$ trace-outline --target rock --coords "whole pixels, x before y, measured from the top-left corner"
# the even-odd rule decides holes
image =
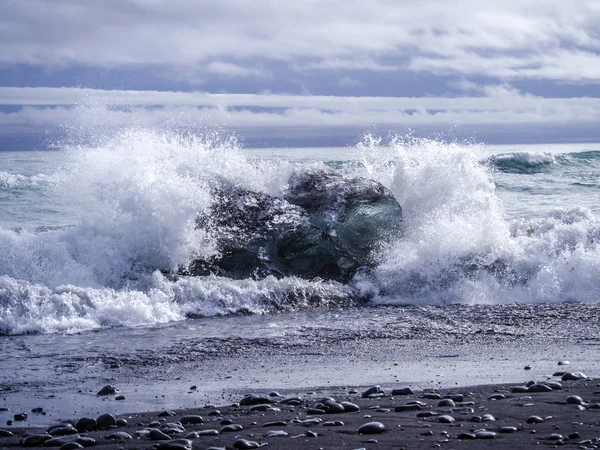
[[[128,425],[128,423],[126,419],[117,419],[116,421],[116,425],[119,427],[124,427]]]
[[[489,395],[488,400],[494,400],[494,401],[498,400],[502,400],[506,398],[506,396],[502,394],[494,394],[490,396]]]
[[[273,391],[269,393],[269,397],[281,397],[281,396],[277,391]]]
[[[286,426],[288,425],[286,421],[270,421],[272,422],[267,422],[263,424],[263,427],[282,426]]]
[[[362,398],[370,398],[371,395],[376,394],[380,394],[383,392],[380,387],[381,386],[373,386],[363,392],[361,395]]]
[[[528,418],[527,417],[526,423],[534,424],[537,423],[542,423],[545,421],[541,417],[533,415]]]
[[[458,434],[458,439],[461,440],[473,440],[477,438],[475,434],[473,433],[465,432]]]
[[[53,437],[53,438],[44,442],[44,447],[60,447],[68,443],[74,442],[78,442],[81,436],[78,434],[73,435],[69,435],[57,437]]]
[[[234,442],[233,447],[237,449],[252,449],[259,448],[260,444],[254,441],[250,441],[245,439],[239,439]]]
[[[199,424],[200,424],[204,423],[204,419],[201,416],[197,415],[190,415],[182,417],[180,421],[182,425]]]
[[[452,416],[448,415],[442,415],[438,417],[438,421],[441,423],[454,423],[455,421],[455,420]]]
[[[132,436],[125,432],[121,431],[117,431],[107,435],[105,437],[106,440],[128,440],[132,439]]]
[[[228,424],[230,425],[226,425],[221,428],[220,433],[233,432],[237,432],[242,430],[243,429],[242,425],[238,424]]]
[[[408,404],[406,405],[400,405],[395,407],[395,411],[398,412],[416,411],[421,409],[421,406],[418,404]]]
[[[307,415],[320,415],[327,414],[327,412],[325,409],[313,408],[309,408],[306,412]]]
[[[96,419],[92,418],[80,418],[76,423],[75,428],[80,432],[93,431],[97,429],[97,424]]]
[[[547,392],[551,392],[553,389],[549,386],[545,384],[541,383],[535,383],[537,384],[533,384],[528,387],[527,392],[534,393]]]
[[[68,423],[62,423],[64,424],[55,425],[50,427],[46,429],[46,433],[47,433],[53,436],[62,436],[74,434],[78,434],[78,431],[72,424]]]
[[[168,435],[179,434],[183,433],[186,431],[184,427],[179,423],[164,423],[159,426],[159,430]]]
[[[454,401],[453,400],[448,398],[449,399],[443,399],[438,402],[437,406],[440,407],[454,407],[456,406]]]
[[[77,442],[69,442],[60,446],[59,450],[73,450],[85,448],[83,446]]]
[[[125,400],[125,396],[121,395],[119,395],[115,397],[116,402],[117,401],[121,401]]]
[[[268,397],[253,395],[255,394],[250,394],[246,396],[239,402],[240,406],[250,406],[264,404],[271,404],[275,403],[275,401]]]
[[[212,273],[238,279],[246,278],[252,275],[263,277],[268,275],[281,276],[317,277],[342,281],[350,279],[359,267],[373,265],[371,254],[388,236],[400,234],[402,220],[402,209],[389,190],[379,183],[363,178],[350,179],[336,173],[317,171],[296,174],[291,177],[287,193],[283,199],[231,186],[222,186],[215,190],[213,203],[209,211],[197,217],[197,229],[220,229],[219,256],[208,260],[195,260],[188,267],[180,269],[179,273],[187,275],[207,275]]]
[[[213,410],[207,413],[208,416],[221,416],[221,414],[220,410]]]
[[[462,394],[448,394],[444,396],[443,399],[449,399],[454,401],[455,402],[459,403],[464,401],[464,395]]]
[[[360,411],[360,407],[357,405],[353,403],[346,401],[344,401],[340,403],[343,407],[344,408],[344,412],[348,413],[351,412],[355,412]]]
[[[176,439],[171,441],[161,442],[153,447],[157,450],[192,450],[192,442],[187,439]]]
[[[17,421],[23,421],[27,420],[27,413],[23,412],[22,413],[18,413],[13,416],[14,420]]]
[[[341,404],[337,402],[333,401],[326,401],[324,405],[328,414],[335,414],[344,413],[345,411],[345,407]]]
[[[96,418],[97,429],[104,430],[114,426],[116,426],[116,418],[111,414],[103,414]]]
[[[270,430],[266,435],[266,437],[285,437],[289,435],[288,433],[282,430]]]
[[[439,400],[441,399],[441,395],[437,393],[431,392],[427,392],[429,393],[424,393],[422,396],[422,398],[432,400]]]
[[[524,393],[528,392],[528,387],[524,386],[513,386],[515,387],[511,387],[511,392],[514,393]]]
[[[589,378],[583,373],[581,372],[567,372],[562,375],[561,379],[564,381],[577,381],[581,379],[585,379]]]
[[[391,395],[395,396],[396,395],[412,395],[414,394],[411,388],[407,387],[402,387],[404,388],[393,389],[391,393]]]
[[[554,390],[562,390],[563,387],[561,383],[557,381],[549,380],[550,381],[546,381],[543,383],[549,386]]]
[[[114,395],[118,393],[119,391],[117,388],[110,385],[107,385],[102,388],[97,394],[99,396],[103,396]]]
[[[481,421],[484,422],[494,421],[496,420],[494,416],[491,414],[487,413],[482,416]]]
[[[152,440],[156,440],[160,441],[165,440],[171,440],[171,437],[166,434],[162,431],[158,429],[154,428],[150,429],[148,434],[147,437]]]
[[[420,417],[418,418],[425,417],[432,417],[439,416],[440,414],[436,412],[432,411],[423,411],[425,412],[421,412],[417,413],[416,417]]]
[[[322,423],[321,426],[326,427],[343,426],[345,425],[344,422],[340,421],[328,421]]]
[[[362,425],[357,430],[358,434],[381,434],[385,430],[385,426],[383,423],[374,421],[375,422],[369,422]]]
[[[0,438],[4,438],[13,436],[13,433],[7,430],[1,429],[0,430]]]
[[[561,366],[565,365],[569,365],[571,363],[568,361],[558,361],[558,365]]]
[[[570,395],[572,396],[567,397],[566,402],[568,404],[573,404],[580,405],[584,403],[583,399],[579,396],[575,395]]]
[[[509,433],[513,433],[517,432],[517,428],[513,426],[505,426],[501,428],[500,428],[499,432],[508,434]]]
[[[495,439],[496,437],[496,433],[486,430],[477,430],[475,433],[476,438],[479,439]]]
[[[25,447],[34,447],[42,445],[47,441],[53,439],[52,435],[46,434],[34,434],[26,437],[21,440],[21,445]]]
[[[166,410],[161,412],[158,414],[158,417],[169,417],[174,416],[177,414],[173,411],[170,411]]]
[[[31,410],[32,413],[39,414],[43,413],[43,408],[39,407],[36,407]]]
[[[205,436],[217,436],[219,435],[219,431],[215,429],[204,429],[206,430],[201,430],[197,432],[200,437]]]

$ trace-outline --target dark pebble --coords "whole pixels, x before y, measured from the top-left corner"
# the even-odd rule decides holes
[[[479,430],[475,432],[475,435],[477,439],[495,439],[496,437],[496,433],[486,430]]]
[[[512,433],[517,432],[517,428],[512,426],[505,426],[501,428],[500,428],[499,432],[502,433]]]
[[[464,395],[462,394],[448,394],[444,396],[443,399],[450,399],[454,401],[455,402],[463,402],[464,400]]]
[[[78,430],[69,423],[62,424],[56,425],[50,427],[46,429],[46,433],[47,433],[53,436],[62,436],[66,435],[77,434]]]
[[[317,433],[310,430],[308,430],[304,433],[306,437],[311,437],[315,438],[319,436],[318,435]]]
[[[104,414],[96,418],[96,420],[97,428],[102,430],[107,429],[111,427],[116,426],[116,418],[111,414]]]
[[[542,423],[545,421],[540,416],[536,416],[534,415],[527,418],[526,423],[531,423],[529,424],[538,423]]]
[[[309,408],[306,413],[306,414],[311,415],[323,415],[327,413],[324,409],[313,408]]]
[[[420,418],[427,417],[434,417],[439,415],[439,413],[431,411],[423,411],[425,412],[421,412],[417,413],[416,417]]]
[[[171,440],[166,442],[162,442],[159,444],[152,447],[157,450],[192,450],[192,442],[187,439],[177,439],[175,440]]]
[[[13,417],[15,421],[23,421],[27,420],[27,413],[23,412],[22,413],[18,413],[13,416],[15,417]]]
[[[226,425],[221,428],[220,433],[231,432],[237,432],[242,430],[243,429],[242,425],[238,424],[228,424],[230,425]]]
[[[261,404],[270,404],[274,403],[274,400],[264,396],[259,396],[252,394],[248,394],[250,395],[247,395],[239,402],[240,406],[251,406]]]
[[[412,395],[414,394],[411,388],[407,387],[402,387],[404,388],[393,389],[391,393],[391,395]]]
[[[125,432],[121,431],[117,431],[107,435],[105,437],[106,440],[128,440],[132,439],[132,436]]]
[[[429,392],[422,395],[421,398],[432,400],[437,400],[441,399],[441,395],[437,393],[433,393]]]
[[[10,437],[13,436],[13,433],[7,430],[0,429],[0,438]]]
[[[537,384],[533,384],[528,387],[527,391],[531,393],[550,392],[553,390],[551,387],[545,384],[541,383],[535,383]]]
[[[215,429],[204,429],[206,430],[201,430],[197,432],[198,434],[198,436],[217,436],[219,435],[219,431]]]
[[[383,391],[381,390],[380,386],[373,386],[362,393],[362,398],[371,398],[372,395],[383,395]]]
[[[39,407],[35,408],[34,408],[30,411],[36,414],[40,414],[43,413],[43,408]]]
[[[505,395],[501,394],[494,394],[490,396],[489,395],[488,400],[494,400],[494,401],[506,399]]]
[[[205,423],[204,422],[204,418],[198,415],[189,415],[187,416],[182,417],[180,421],[182,425],[199,424]]]
[[[73,450],[85,448],[83,446],[77,442],[69,442],[60,446],[59,450]]]
[[[124,427],[128,425],[128,423],[126,419],[117,419],[116,424],[119,427]]]
[[[437,405],[439,407],[454,407],[456,406],[454,401],[451,399],[447,398],[439,401]]]
[[[206,415],[211,416],[221,416],[221,412],[218,410],[213,410],[211,411]]]
[[[344,410],[344,412],[348,413],[351,412],[355,412],[360,411],[360,407],[357,405],[353,403],[346,401],[340,403],[343,406]]]
[[[252,449],[259,448],[260,444],[254,441],[250,441],[245,439],[239,439],[234,442],[233,447],[237,449]]]
[[[511,392],[514,393],[524,393],[528,392],[528,387],[524,386],[513,386],[515,387],[511,387]]]
[[[421,406],[418,404],[409,404],[405,405],[400,405],[395,407],[395,411],[397,412],[401,412],[416,411],[421,409]]]
[[[177,414],[173,411],[171,411],[165,410],[167,411],[163,411],[158,414],[158,417],[167,417],[174,416]]]
[[[76,423],[75,427],[79,432],[92,431],[96,430],[97,426],[97,424],[96,419],[92,418],[80,418]]]
[[[119,395],[115,397],[115,400],[120,401],[125,400],[125,396],[121,395]]]
[[[438,417],[438,421],[441,423],[454,423],[455,421],[455,420],[452,416],[448,415],[442,415]]]
[[[463,432],[458,435],[458,439],[461,440],[473,440],[477,438],[475,434],[473,433]]]
[[[108,386],[104,386],[97,394],[99,396],[115,395],[119,391],[117,388],[110,385],[106,385]]]
[[[288,425],[286,421],[273,421],[271,422],[265,422],[267,423],[263,424],[263,427],[282,426],[286,426]]]
[[[27,447],[33,447],[42,445],[47,441],[52,439],[52,436],[48,434],[36,434],[25,437],[21,442],[22,446]]]
[[[566,402],[568,404],[575,404],[580,405],[584,403],[583,399],[580,396],[574,395],[567,397]]]
[[[370,422],[360,426],[357,430],[358,434],[378,434],[382,433],[385,429],[385,425],[380,422]]]
[[[561,379],[564,381],[576,381],[582,379],[586,379],[587,377],[584,373],[580,372],[567,372],[562,375]]]
[[[154,428],[149,431],[148,435],[147,435],[149,439],[154,440],[171,440],[171,437],[166,434],[160,430],[155,428]]]

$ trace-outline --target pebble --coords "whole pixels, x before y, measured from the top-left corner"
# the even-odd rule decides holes
[[[493,401],[506,399],[505,395],[501,394],[494,394],[490,396],[489,395],[488,400],[493,400]]]
[[[437,400],[441,399],[441,395],[437,393],[436,393],[428,392],[430,393],[426,393],[421,396],[422,398],[432,400]]]
[[[545,384],[541,383],[536,383],[531,385],[527,388],[527,392],[537,393],[544,392],[551,392],[553,389],[549,386]]]
[[[391,393],[391,395],[412,395],[414,394],[411,388],[407,387],[402,387],[404,388],[393,389]]]
[[[421,412],[417,413],[416,417],[420,418],[425,417],[431,417],[438,416],[439,414],[439,413],[431,411],[424,411],[426,412]]]
[[[374,421],[373,422],[369,422],[362,425],[357,430],[358,434],[378,434],[382,433],[385,429],[385,425],[383,423]]]
[[[584,373],[580,372],[567,372],[562,375],[561,379],[564,381],[575,381],[588,378]]]
[[[13,416],[15,417],[13,417],[15,421],[23,421],[27,420],[27,413],[23,412],[22,413],[18,413]]]
[[[221,428],[220,433],[229,432],[237,432],[242,430],[243,429],[242,425],[238,424],[228,424],[230,425],[226,425]]]
[[[119,395],[115,397],[115,400],[120,401],[125,400],[125,396],[121,395]]]
[[[373,398],[379,396],[383,396],[386,394],[381,390],[380,386],[374,386],[362,392],[362,398]]]
[[[341,404],[335,401],[326,401],[324,405],[328,414],[335,414],[344,413],[345,411],[345,407]]]
[[[197,432],[198,436],[217,436],[220,434],[218,430],[214,429],[204,429],[206,430],[201,430]]]
[[[77,442],[68,442],[70,443],[66,443],[61,446],[60,446],[59,450],[73,450],[85,448],[82,445]]]
[[[496,437],[496,433],[491,431],[485,430],[479,430],[475,432],[475,435],[477,439],[495,439]]]
[[[572,396],[567,397],[566,402],[568,404],[575,404],[580,405],[584,403],[583,399],[579,396],[575,395],[570,395]]]
[[[128,440],[133,439],[131,435],[125,432],[121,431],[117,431],[112,433],[105,436],[105,439],[110,440]]]
[[[211,411],[206,415],[211,416],[221,416],[221,414],[220,410],[213,410]]]
[[[346,401],[344,401],[340,403],[343,407],[344,408],[344,412],[355,412],[360,411],[360,407],[357,405],[353,403]]]
[[[437,405],[439,407],[454,407],[456,406],[455,402],[451,399],[450,398],[446,398],[441,400],[440,400]]]
[[[458,439],[461,440],[473,440],[477,438],[475,434],[473,433],[465,432],[458,434]]]
[[[47,433],[53,436],[61,436],[75,434],[79,431],[69,423],[65,423],[63,424],[55,425],[50,427],[46,429],[46,433]]]
[[[561,440],[563,440],[563,436],[560,434],[556,433],[552,433],[548,438],[548,440],[556,441]]]
[[[343,426],[345,425],[344,422],[340,421],[329,421],[321,423],[321,426],[326,427],[339,426]]]
[[[162,442],[159,444],[152,447],[157,450],[192,450],[192,442],[187,439],[177,439],[166,442]]]
[[[239,439],[234,442],[233,447],[237,449],[252,449],[259,448],[260,444],[254,441],[250,441],[245,439]]]
[[[58,437],[55,437],[51,439],[44,442],[44,446],[53,447],[59,447],[65,444],[73,442],[77,442],[80,438],[80,435],[76,434],[74,435],[70,435]]]
[[[0,429],[0,438],[10,437],[13,436],[13,433],[7,430]]]
[[[286,421],[274,421],[270,422],[267,422],[263,424],[263,427],[280,426],[286,426],[288,425]]]
[[[148,435],[147,435],[149,439],[154,440],[169,440],[172,438],[160,430],[155,428],[151,428],[153,429],[150,429]]]
[[[483,415],[481,421],[483,422],[496,421],[495,417],[491,414],[488,413]]]
[[[452,416],[448,415],[442,415],[438,417],[438,421],[441,423],[454,423],[455,421],[455,420]]]
[[[558,365],[561,366],[565,365],[569,365],[571,363],[568,361],[558,361]]]
[[[318,435],[317,433],[310,430],[308,430],[303,434],[307,437],[311,437],[315,438],[319,436]]]
[[[161,412],[158,414],[158,417],[167,417],[174,416],[177,414],[173,411],[170,411],[166,410]]]
[[[450,399],[454,401],[455,402],[463,402],[464,400],[464,395],[462,394],[448,394],[443,397],[445,399]]]
[[[398,412],[416,411],[421,409],[421,406],[417,404],[408,404],[406,405],[400,405],[395,407],[395,411]]]
[[[500,428],[499,432],[502,433],[512,433],[517,432],[517,428],[513,426],[505,426],[501,428]]]
[[[240,406],[250,406],[262,404],[270,404],[275,403],[273,402],[275,401],[270,398],[263,396],[259,396],[252,394],[247,394],[239,403]]]
[[[190,415],[182,417],[180,421],[182,425],[199,424],[200,424],[204,423],[204,419],[201,416],[197,415]]]
[[[527,418],[526,423],[531,423],[529,424],[538,423],[542,423],[545,421],[539,416],[534,415]]]
[[[282,430],[270,430],[266,435],[266,437],[285,437],[289,435],[288,433]]]
[[[27,447],[33,447],[43,445],[47,441],[52,439],[52,436],[48,434],[34,434],[24,438],[21,442],[22,446]]]
[[[104,414],[96,418],[97,428],[100,429],[107,429],[113,426],[116,426],[116,418],[111,414]]]
[[[114,387],[110,385],[107,385],[102,388],[97,394],[99,396],[103,396],[114,395],[119,392],[118,388]]]
[[[528,392],[528,387],[524,386],[513,386],[515,387],[511,387],[511,392],[514,393],[524,393]]]
[[[124,427],[128,425],[128,423],[126,419],[117,419],[116,424],[116,425],[120,427]]]
[[[97,424],[96,419],[92,418],[80,418],[76,423],[75,427],[79,432],[92,431],[96,430],[97,426]]]

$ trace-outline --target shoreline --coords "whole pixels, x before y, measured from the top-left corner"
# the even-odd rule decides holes
[[[578,444],[581,449],[600,445],[600,382],[590,378],[573,381],[560,381],[560,376],[538,381],[534,388],[520,392],[513,392],[516,385],[526,390],[525,384],[502,384],[416,391],[410,395],[389,391],[374,398],[362,398],[366,389],[333,388],[328,392],[310,391],[301,396],[275,396],[268,390],[257,390],[253,399],[240,395],[234,403],[170,411],[160,411],[118,415],[115,419],[126,419],[128,425],[114,426],[104,430],[77,434],[96,440],[96,448],[206,448],[254,448],[252,442],[260,446],[268,442],[269,448],[431,448],[437,446],[452,448],[527,448],[532,445]],[[13,432],[14,436],[0,438],[0,448],[22,447],[19,442],[27,433],[43,436],[43,429],[23,426],[27,422],[17,422],[9,427],[2,425],[0,429]],[[386,428],[379,433],[379,425],[371,425],[369,430],[374,434],[358,434],[358,428],[369,422],[378,422]],[[342,402],[350,402],[358,407],[359,411],[337,412]],[[163,429],[160,433],[152,432],[151,437],[138,435],[148,428]],[[114,434],[122,436],[123,440],[107,440],[106,436]],[[541,419],[540,423],[527,423],[533,415]],[[72,420],[67,422],[81,429],[81,423]],[[75,435],[61,437],[66,442],[73,439]],[[41,442],[49,436],[36,438]],[[100,410],[97,418],[105,413]],[[227,426],[234,424],[243,428]]]

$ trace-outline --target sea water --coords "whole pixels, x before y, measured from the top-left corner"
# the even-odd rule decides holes
[[[490,146],[398,137],[384,141],[367,135],[356,145],[340,148],[245,149],[233,139],[129,129],[87,146],[64,146],[45,151],[0,152],[0,334],[55,333],[178,322],[190,317],[209,317],[240,313],[262,314],[336,304],[385,305],[518,304],[580,302],[597,302],[600,298],[600,144]],[[294,277],[233,280],[221,277],[169,277],[196,257],[209,257],[217,252],[218,231],[198,228],[196,218],[214,203],[214,183],[223,181],[244,189],[283,197],[292,174],[311,170],[325,170],[374,179],[390,189],[403,209],[403,229],[374,254],[375,265],[366,276],[363,271],[348,283]]]

